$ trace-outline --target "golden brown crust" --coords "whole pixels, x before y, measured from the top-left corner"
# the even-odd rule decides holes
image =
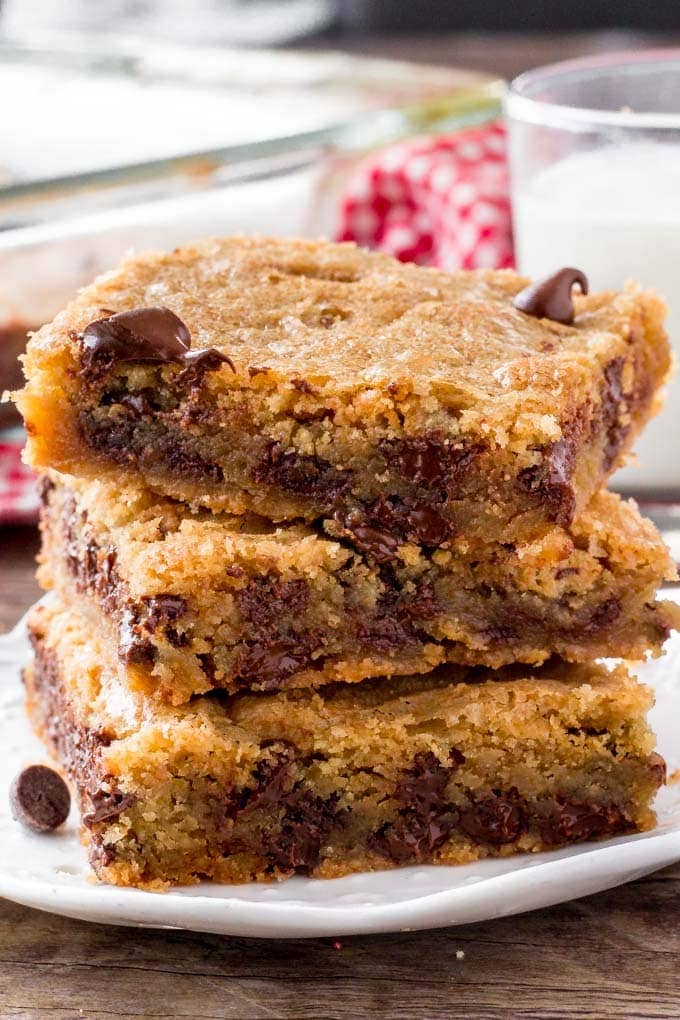
[[[251,509],[273,519],[327,516],[337,504],[365,509],[382,494],[422,501],[423,480],[413,476],[414,441],[434,443],[448,466],[448,501],[442,513],[456,530],[496,537],[500,524],[525,537],[542,520],[569,520],[621,458],[657,404],[657,392],[669,372],[670,354],[663,328],[663,304],[654,294],[631,285],[622,292],[575,297],[576,318],[572,327],[533,318],[513,308],[511,299],[527,281],[510,271],[442,272],[409,265],[347,245],[237,238],[209,240],[171,253],[136,256],[83,291],[71,305],[31,340],[25,363],[28,384],[17,397],[29,432],[28,458],[36,466],[94,475],[126,469],[170,496],[238,513]],[[193,350],[217,349],[233,361],[205,374],[197,391],[177,396],[177,366],[118,366],[100,407],[101,388],[80,371],[82,351],[78,336],[90,322],[110,313],[151,304],[171,307],[190,328]],[[141,412],[115,402],[122,386],[129,393],[160,392],[165,410]],[[311,472],[318,475],[306,491],[300,479]]]
[[[106,882],[154,887],[208,877],[231,881],[280,878],[295,871],[322,877],[413,862],[454,863],[546,847],[648,827],[654,822],[649,802],[663,777],[663,762],[653,754],[653,737],[644,720],[652,695],[620,667],[550,665],[539,671],[518,669],[496,672],[450,668],[429,676],[266,695],[243,695],[228,699],[201,698],[182,708],[155,705],[123,689],[95,631],[57,607],[41,607],[30,621],[38,660],[26,677],[31,716],[78,786],[92,864]]]

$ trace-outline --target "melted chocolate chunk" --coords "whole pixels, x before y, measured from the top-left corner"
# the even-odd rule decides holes
[[[484,450],[479,444],[470,445],[464,443],[457,445],[445,442],[438,432],[431,432],[421,436],[406,436],[401,439],[385,440],[380,443],[380,449],[388,465],[405,479],[419,486],[444,488],[452,493],[472,464]]]
[[[563,430],[563,438],[541,449],[542,459],[540,463],[519,472],[518,483],[522,490],[536,496],[547,510],[549,519],[566,528],[572,521],[576,507],[576,498],[572,482],[577,452],[583,438],[585,426],[585,413],[576,416]]]
[[[109,790],[98,788],[90,797],[91,810],[83,814],[82,819],[83,824],[89,828],[96,824],[104,821],[108,822],[116,819],[134,803],[134,799],[131,795],[125,794],[113,787]]]
[[[575,628],[577,634],[584,633],[587,635],[595,635],[610,628],[620,616],[622,611],[622,604],[618,598],[613,597],[601,604],[590,614],[588,619],[584,621],[580,627]]]
[[[352,543],[359,551],[369,556],[378,563],[387,563],[394,560],[401,541],[388,532],[366,523],[362,523],[363,518],[360,511],[354,511],[349,514],[345,515],[338,511],[334,516],[336,523],[340,524],[344,531],[349,532]]]
[[[450,777],[465,760],[463,755],[456,749],[452,749],[450,755],[451,765],[442,763],[432,752],[422,752],[415,756],[413,767],[409,770],[404,770],[395,790],[394,799],[402,805],[395,820],[386,823],[368,838],[369,848],[398,864],[423,862],[429,860],[434,851],[444,843],[456,826],[458,812],[447,800],[446,793]]]
[[[514,307],[528,315],[538,318],[546,318],[567,325],[572,325],[575,316],[572,294],[573,287],[577,284],[583,294],[588,294],[588,282],[584,273],[579,269],[567,267],[531,284],[518,293],[513,300]]]
[[[361,644],[385,654],[421,640],[414,625],[416,620],[431,619],[439,615],[442,611],[432,586],[428,581],[421,581],[413,595],[401,592],[397,579],[383,571],[383,578],[386,589],[376,606],[375,613],[371,617],[361,619],[357,628],[357,637]]]
[[[439,547],[454,534],[454,526],[431,504],[408,498],[401,500],[396,497],[381,497],[371,505],[345,513],[337,510],[333,518],[355,547],[378,563],[385,564],[395,559],[399,545],[411,541],[427,546]]]
[[[226,363],[235,371],[233,361],[215,349],[190,352],[191,338],[188,328],[170,309],[163,307],[147,307],[114,314],[89,324],[80,337],[83,350],[83,368],[87,372],[119,362],[144,362],[156,364],[176,364],[184,368],[176,380],[177,384],[189,388],[199,385],[206,372],[214,371]],[[138,413],[148,413],[141,402]]]
[[[275,485],[289,492],[318,499],[331,504],[346,490],[350,482],[350,472],[343,472],[317,457],[290,452],[286,452],[279,442],[270,442],[252,474],[253,480],[260,484]]]
[[[284,686],[289,678],[302,670],[322,667],[323,659],[313,659],[314,652],[321,647],[322,642],[312,634],[305,632],[276,640],[256,641],[241,647],[237,654],[234,666],[234,681],[246,687],[257,685],[265,690],[275,690]]]
[[[662,756],[656,752],[653,752],[649,757],[648,764],[653,775],[657,786],[661,786],[666,783],[667,773],[666,763]]]
[[[266,827],[261,834],[261,847],[264,854],[279,870],[307,875],[318,865],[322,848],[341,813],[338,809],[339,794],[335,793],[325,799],[317,795],[303,783],[299,783],[285,798],[285,810],[279,829]]]
[[[605,441],[603,453],[603,467],[607,471],[612,467],[625,441],[630,425],[621,423],[621,409],[625,410],[626,404],[623,390],[622,377],[625,360],[622,356],[611,361],[604,370],[604,379],[601,395],[601,405],[602,425],[605,435]]]
[[[460,828],[477,843],[488,843],[494,845],[502,845],[515,841],[527,827],[527,819],[526,807],[515,788],[504,794],[500,791],[493,791],[491,795],[474,802],[460,812]]]
[[[184,356],[190,349],[191,339],[189,330],[179,317],[165,307],[147,307],[119,313],[90,323],[83,332],[81,339],[84,350],[93,358],[104,359],[110,363],[118,361],[148,361],[156,363],[182,363]]]
[[[32,831],[42,833],[52,831],[64,823],[69,814],[71,801],[69,789],[60,775],[52,769],[43,765],[31,765],[24,769],[14,779],[10,788],[10,805],[13,818]]]
[[[583,802],[564,796],[556,797],[556,802],[550,815],[541,821],[541,836],[547,844],[555,845],[567,842],[573,842],[599,838],[604,836],[626,831],[631,828],[631,822],[619,805],[611,801],[603,804]]]
[[[165,464],[170,472],[197,482],[222,482],[223,472],[220,466],[206,460],[197,452],[189,447],[178,432],[174,430],[153,437],[153,442],[140,430],[135,419],[131,416],[100,419],[84,410],[78,417],[78,425],[83,441],[95,451],[105,453],[109,459],[122,466],[137,465],[144,467],[155,466],[160,462]]]
[[[214,371],[220,368],[222,364],[227,364],[235,374],[236,370],[232,359],[213,348],[200,351],[191,351],[186,353],[183,358],[182,363],[185,367],[179,374],[175,381],[177,386],[189,389],[199,387],[206,373]]]
[[[51,494],[56,488],[55,484],[47,475],[43,475],[38,478],[37,486],[39,499],[42,506],[46,508],[49,503]]]
[[[160,595],[142,598],[142,602],[145,610],[144,627],[151,633],[155,633],[159,626],[166,626],[177,621],[180,617],[186,613],[188,606],[187,600],[181,596],[172,594],[158,594]]]
[[[158,656],[158,649],[149,639],[143,636],[138,617],[134,609],[128,606],[123,611],[121,622],[119,628],[118,653],[120,660],[127,665],[135,665],[148,667],[154,664]]]
[[[334,825],[339,821],[343,813],[338,808],[339,795],[335,793],[325,799],[313,792],[303,779],[295,780],[294,771],[297,749],[292,745],[286,745],[259,763],[253,772],[254,785],[229,798],[225,810],[226,816],[236,820],[261,810],[267,813],[266,822],[261,828],[254,851],[263,854],[280,872],[308,874],[318,863],[322,847]]]
[[[272,576],[255,577],[246,586],[235,593],[235,600],[239,610],[245,621],[258,634],[270,632],[283,624],[288,626],[291,618],[297,621],[307,608],[309,597],[309,586],[305,580],[299,579],[284,582]]]
[[[239,793],[234,801],[227,804],[227,815],[233,817],[237,814],[246,815],[256,810],[276,806],[292,791],[294,784],[292,769],[297,750],[291,745],[285,747],[258,763],[253,773],[254,787],[247,787]]]
[[[134,416],[138,418],[153,415],[158,408],[157,404],[155,403],[152,390],[148,388],[141,389],[143,390],[128,393],[110,394],[105,395],[101,402],[103,404],[115,403],[122,406]]]

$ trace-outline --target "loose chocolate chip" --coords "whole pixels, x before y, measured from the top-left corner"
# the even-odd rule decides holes
[[[491,795],[478,800],[460,812],[460,826],[476,843],[488,843],[494,845],[501,845],[514,842],[526,828],[526,811],[522,800],[514,788],[506,794],[494,790]]]
[[[601,804],[579,801],[563,796],[557,796],[552,812],[541,822],[541,835],[545,842],[551,845],[599,838],[628,830],[631,826],[630,821],[623,810],[612,801]]]
[[[513,300],[514,307],[528,315],[538,318],[546,318],[567,325],[572,324],[574,319],[574,309],[572,297],[572,288],[577,284],[584,295],[588,293],[588,280],[581,270],[571,267],[566,267],[528,286],[518,293]]]
[[[42,833],[54,830],[64,823],[70,811],[70,795],[68,787],[60,775],[51,768],[41,765],[33,765],[26,768],[16,776],[10,788],[10,801],[12,814],[15,820],[33,831]]]

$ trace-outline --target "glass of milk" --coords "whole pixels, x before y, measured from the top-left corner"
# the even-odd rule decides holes
[[[519,271],[537,278],[569,264],[586,272],[592,291],[621,287],[630,277],[657,289],[669,304],[668,331],[680,363],[680,49],[605,55],[553,65],[523,74],[512,83],[505,104],[509,124],[514,228]],[[651,497],[668,495],[680,501],[680,377],[670,384],[664,409],[636,445],[640,463],[616,474],[615,487]]]

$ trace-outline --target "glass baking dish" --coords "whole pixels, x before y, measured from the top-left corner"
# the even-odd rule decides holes
[[[14,98],[0,105],[0,325],[21,322],[33,327],[49,318],[76,289],[112,265],[130,248],[169,247],[200,235],[257,232],[284,235],[334,235],[339,193],[358,160],[376,147],[413,135],[442,133],[497,118],[504,84],[495,77],[459,70],[326,53],[187,48],[132,39],[96,39],[61,36],[57,45],[0,46],[0,94]]]

